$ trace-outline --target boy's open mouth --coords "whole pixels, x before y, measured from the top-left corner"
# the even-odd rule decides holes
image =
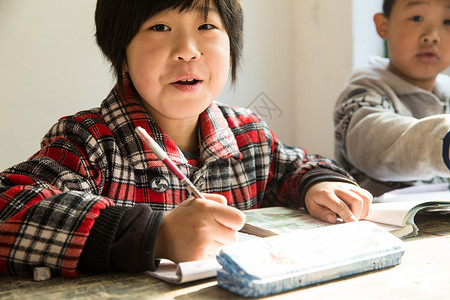
[[[427,57],[432,57],[436,55],[434,53],[426,52],[427,53],[423,53],[420,55]]]
[[[417,56],[418,56],[425,59],[429,59],[436,58],[438,56],[436,51],[435,51],[432,49],[424,49],[418,53]]]
[[[186,85],[194,85],[199,82],[199,80],[193,79],[186,79],[184,80],[180,80],[174,83],[177,83],[175,84]]]

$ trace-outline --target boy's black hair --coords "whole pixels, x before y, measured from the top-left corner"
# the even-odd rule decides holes
[[[147,20],[156,14],[167,9],[172,10],[184,11],[192,9],[198,5],[204,6],[206,19],[210,5],[215,4],[230,40],[231,72],[232,83],[236,83],[237,71],[242,53],[243,43],[243,12],[240,4],[240,0],[98,0],[95,13],[96,35],[97,43],[103,53],[109,60],[117,78],[119,85],[119,89],[123,88],[122,76],[123,70],[123,63],[126,59],[126,48],[137,33],[142,24]]]
[[[384,15],[388,18],[390,17],[393,5],[395,1],[396,0],[384,0],[383,5],[383,11]]]

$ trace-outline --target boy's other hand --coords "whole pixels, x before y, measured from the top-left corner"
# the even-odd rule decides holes
[[[353,222],[367,217],[373,197],[368,191],[352,184],[339,182],[320,182],[310,187],[305,196],[305,205],[310,214],[311,215],[317,218],[330,223],[336,223],[338,217],[342,218],[344,222]]]
[[[238,239],[238,232],[243,226],[245,222],[245,217],[244,213],[235,208],[227,206],[226,198],[220,195],[214,194],[202,194],[208,199],[194,198],[189,198],[165,215],[157,240],[155,252],[155,258],[166,258],[171,260],[176,263],[186,261],[198,260],[215,257],[218,248],[224,245],[236,242]]]

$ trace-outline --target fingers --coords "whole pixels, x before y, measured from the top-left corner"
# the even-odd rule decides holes
[[[195,199],[199,201],[198,205],[206,205],[207,212],[209,213],[216,222],[232,230],[236,231],[240,230],[243,226],[245,222],[245,214],[241,211],[235,208],[226,205],[227,203],[226,198],[220,195],[214,194],[203,194],[207,199],[206,201],[202,199]]]
[[[217,194],[212,194],[202,193],[203,196],[209,201],[215,202],[215,203],[223,205],[227,205],[227,200],[224,196]],[[186,199],[180,204],[177,206],[189,206],[194,205],[198,202],[196,201],[204,201],[204,199],[200,198],[196,198],[192,195]]]
[[[211,212],[215,220],[222,225],[231,229],[235,231],[239,231],[244,225],[245,221],[245,214],[241,211],[235,208],[226,206],[216,206]]]
[[[204,231],[198,234],[196,234],[195,239],[191,239],[191,244],[187,248],[185,247],[182,249],[190,249],[189,254],[184,250],[182,255],[188,258],[183,260],[196,260],[208,258],[215,257],[219,248],[225,245],[235,243],[238,241],[238,233],[231,229],[217,223],[209,228],[208,232]]]
[[[350,214],[352,214],[355,218],[357,220],[361,219],[361,214],[362,216],[364,209],[365,211],[364,204],[363,206],[364,201],[360,195],[350,190],[346,189],[340,189],[335,192],[338,201],[342,204],[340,205],[347,207]],[[339,215],[341,215],[340,213],[336,211]],[[350,217],[348,214],[345,216]],[[342,218],[345,220],[344,216]]]
[[[233,243],[236,243],[238,240],[238,232],[227,227],[220,225],[215,229],[215,231],[213,236],[213,240],[218,246],[218,247]]]
[[[314,217],[323,221],[333,224],[337,222],[337,217],[336,213],[335,213],[326,207],[313,203],[308,209],[309,214]]]
[[[236,242],[238,238],[237,232],[243,225],[245,221],[245,216],[241,211],[223,204],[223,197],[216,197],[205,194],[207,200],[200,198],[189,198],[165,215],[158,237],[156,248],[158,255],[165,255],[161,258],[168,258],[175,262],[202,259],[215,255],[218,248],[224,245]]]
[[[373,198],[369,192],[357,186],[351,184],[334,182],[321,182],[311,187],[308,191],[305,197],[305,203],[311,215],[320,219],[331,223],[335,223],[338,216],[346,222],[352,222],[364,218],[368,215],[370,204]]]
[[[235,231],[240,230],[243,226],[245,222],[245,214],[241,211],[235,208],[227,206],[227,201],[225,197],[221,195],[215,194],[207,194],[203,194],[208,201],[214,201],[210,203],[206,202],[204,204],[210,207],[208,213],[220,224]],[[201,199],[195,199],[199,201],[198,205],[202,204],[205,200]]]
[[[352,207],[343,201],[342,200],[341,198],[338,197],[334,198],[332,204],[330,205],[330,209],[343,219],[344,222],[353,222],[358,221],[358,217],[356,216],[355,215],[354,210],[357,211],[360,209],[356,206],[358,205],[353,205],[353,209],[352,211]],[[359,215],[359,213],[356,214]]]
[[[314,202],[308,208],[308,210],[312,216],[313,216],[330,223],[336,223],[338,216],[344,220],[344,222],[353,222],[358,220],[354,215],[349,207],[334,194],[330,194],[326,197],[322,196],[316,197]]]
[[[213,239],[209,245],[208,250],[206,256],[211,257],[215,257],[219,248],[229,244],[235,243],[239,241],[239,237],[238,232],[224,226],[220,225],[215,231],[213,238]]]
[[[205,196],[206,200],[199,198],[189,198],[182,203],[183,204],[191,206],[192,211],[191,216],[198,215],[198,224],[202,223],[207,224],[204,226],[213,226],[208,220],[210,219],[225,229],[222,230],[231,230],[235,232],[239,231],[244,226],[245,220],[245,214],[241,211],[233,207],[227,206],[227,201],[224,196],[216,194],[202,194]]]
[[[344,202],[349,206],[354,216],[358,219],[363,219],[368,216],[370,205],[374,197],[367,191],[361,188],[354,186],[349,185],[344,187],[344,188],[336,191],[336,195]]]
[[[227,200],[224,196],[217,194],[211,194],[203,193],[204,196],[209,200],[215,201],[216,202],[220,204],[227,205]]]

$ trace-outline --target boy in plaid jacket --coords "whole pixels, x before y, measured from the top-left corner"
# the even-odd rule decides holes
[[[128,271],[155,270],[161,257],[177,262],[214,257],[218,247],[237,241],[237,231],[243,226],[245,219],[241,210],[269,206],[287,206],[307,209],[311,215],[333,223],[338,216],[347,222],[364,218],[368,212],[372,195],[357,186],[349,175],[330,160],[316,155],[307,155],[303,149],[282,144],[262,119],[247,109],[227,106],[213,101],[225,85],[230,70],[234,82],[242,47],[243,16],[239,0],[189,1],[99,0],[96,9],[97,42],[116,72],[118,83],[99,107],[60,119],[44,137],[40,150],[27,161],[14,166],[0,174],[0,271],[8,273],[26,273],[36,266],[49,266],[53,272],[73,277],[80,271]],[[138,126],[145,128],[208,200],[192,198],[172,173],[140,140],[133,129]]]

